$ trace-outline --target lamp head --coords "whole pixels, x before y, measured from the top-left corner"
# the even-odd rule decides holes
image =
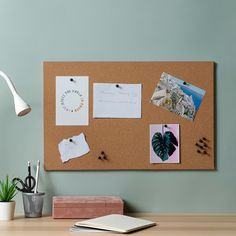
[[[15,109],[16,115],[20,117],[21,116],[23,116],[27,114],[31,111],[31,107],[19,96],[11,80],[4,72],[0,71],[0,77],[2,77],[6,82],[12,94],[14,99]]]
[[[16,93],[15,92],[13,96],[14,98],[15,109],[16,115],[20,117],[25,115],[29,113],[31,111],[31,107]]]

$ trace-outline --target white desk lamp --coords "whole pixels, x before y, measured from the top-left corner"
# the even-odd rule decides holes
[[[23,116],[29,113],[31,110],[30,106],[26,103],[24,101],[18,94],[11,80],[10,79],[4,72],[0,71],[0,77],[2,77],[6,82],[13,96],[14,100],[15,107],[15,111],[17,116]]]

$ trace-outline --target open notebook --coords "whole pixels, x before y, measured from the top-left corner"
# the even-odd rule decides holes
[[[151,221],[132,217],[116,214],[111,214],[113,215],[109,215],[96,218],[83,221],[75,223],[75,227],[84,227],[104,230],[113,231],[121,233],[127,233],[141,229],[149,227],[156,225],[156,223]]]

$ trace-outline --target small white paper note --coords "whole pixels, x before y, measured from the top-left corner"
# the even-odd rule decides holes
[[[141,118],[141,90],[142,88],[141,84],[133,84],[99,83],[93,83],[93,117],[96,118]]]
[[[57,76],[56,79],[56,125],[88,125],[88,119],[89,121],[88,112],[88,92],[89,94],[88,88],[89,78],[86,76]]]
[[[84,133],[79,134],[81,135],[71,137],[67,139],[63,139],[58,145],[58,147],[61,157],[62,162],[65,162],[77,157],[80,157],[86,154],[90,151],[90,149],[85,139],[85,137]]]

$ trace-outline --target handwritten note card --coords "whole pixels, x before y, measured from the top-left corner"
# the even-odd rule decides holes
[[[86,76],[57,76],[56,79],[56,125],[88,125],[88,84],[89,78]]]
[[[141,118],[141,88],[142,88],[141,84],[127,84],[105,83],[93,83],[93,117],[96,118]]]

